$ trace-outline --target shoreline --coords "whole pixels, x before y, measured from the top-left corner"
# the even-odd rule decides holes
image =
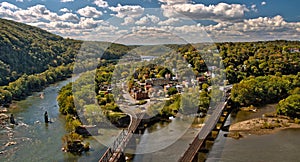
[[[238,139],[242,137],[245,137],[252,134],[257,135],[263,135],[272,134],[282,130],[289,129],[300,129],[300,125],[290,121],[289,119],[280,117],[266,117],[264,118],[255,118],[240,122],[230,125],[229,129],[229,133],[228,137],[232,137],[233,138]]]

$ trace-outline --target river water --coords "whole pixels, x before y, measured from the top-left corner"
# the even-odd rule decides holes
[[[26,100],[19,101],[15,103],[14,108],[9,108],[9,113],[13,113],[18,124],[17,126],[10,126],[0,130],[0,161],[66,161],[97,161],[105,149],[102,145],[92,138],[85,140],[90,142],[92,149],[90,152],[81,156],[76,156],[69,153],[65,153],[61,151],[63,134],[66,134],[65,125],[65,118],[59,112],[59,108],[56,100],[59,89],[73,79],[71,78],[49,86],[41,92],[35,93],[27,98]],[[43,115],[46,110],[50,119],[54,123],[45,124]],[[39,97],[42,92],[44,94],[44,98]],[[7,146],[10,141],[13,145]]]
[[[19,126],[9,127],[0,130],[0,161],[80,161],[98,161],[106,148],[96,140],[92,138],[85,140],[91,143],[92,150],[81,156],[76,156],[69,153],[65,153],[61,151],[62,143],[61,137],[66,133],[64,116],[59,114],[56,98],[60,88],[72,80],[70,79],[51,85],[39,93],[35,93],[25,100],[16,102],[15,108],[9,109],[9,113],[13,113]],[[300,129],[285,129],[274,134],[258,136],[254,135],[248,135],[247,137],[237,140],[223,137],[226,132],[221,131],[213,146],[208,156],[207,161],[224,161],[228,162],[267,161],[299,161],[300,157],[299,151],[300,147]],[[164,143],[164,139],[160,143],[161,149],[151,153],[136,155],[132,161],[176,161],[182,154],[185,149],[199,130],[200,129],[195,127],[187,130],[182,137],[173,143]],[[181,118],[176,118],[166,127],[166,123],[158,123],[151,127],[146,129],[140,140],[141,144],[141,149],[145,149],[149,142],[174,136],[178,135],[176,128],[184,123]],[[260,117],[263,113],[274,111],[274,104],[261,109],[258,113],[241,112],[236,115],[231,115],[228,119],[226,124],[233,123],[256,117]],[[50,120],[54,123],[48,124],[43,123],[43,115],[47,110]],[[158,138],[151,140],[148,136],[155,132]],[[4,146],[11,141],[15,145]],[[43,99],[38,96],[41,93],[45,94]],[[159,131],[163,128],[167,128],[166,131]]]
[[[300,129],[286,129],[277,132],[273,134],[263,135],[249,135],[245,137],[238,140],[224,137],[225,132],[221,131],[213,146],[211,151],[209,153],[207,160],[209,162],[221,161],[222,162],[287,162],[298,162],[300,159],[299,148],[300,150]],[[247,120],[253,118],[261,117],[263,113],[271,112],[275,111],[275,105],[267,105],[267,106],[260,108],[259,112],[255,113],[249,112],[240,112],[236,114],[230,115],[225,125],[242,121]]]

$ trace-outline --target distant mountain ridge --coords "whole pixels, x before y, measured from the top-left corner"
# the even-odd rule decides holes
[[[216,43],[211,46],[199,43],[200,44],[174,45],[176,44],[164,45],[156,45],[150,46],[132,45],[128,46],[109,42],[90,42],[84,43],[80,40],[66,39],[60,36],[48,32],[42,29],[10,20],[0,19],[0,86],[5,85],[16,80],[20,77],[25,74],[29,75],[43,72],[50,68],[68,64],[74,62],[80,50],[85,50],[80,58],[85,61],[80,62],[84,68],[93,60],[99,56],[103,59],[119,59],[130,52],[145,56],[150,55],[154,55],[159,56],[165,53],[172,51],[180,52],[190,64],[195,65],[195,69],[203,69],[204,64],[200,66],[201,61],[195,62],[195,57],[204,57],[196,49],[209,50],[213,52],[217,51],[223,60],[222,62],[226,70],[227,76],[232,83],[236,82],[247,76],[253,75],[257,76],[267,74],[274,74],[277,72],[282,72],[282,74],[294,74],[298,72],[300,67],[299,61],[300,41],[288,41],[284,40],[272,41],[246,42],[230,42]],[[239,76],[243,72],[243,77]],[[237,79],[238,76],[241,78]]]

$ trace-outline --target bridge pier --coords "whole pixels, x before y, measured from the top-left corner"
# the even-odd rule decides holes
[[[218,121],[211,131],[206,137],[200,148],[197,152],[195,156],[193,157],[192,162],[204,162],[206,159],[209,152],[212,148],[215,140],[217,138],[220,131],[221,130],[223,129],[225,122],[230,113],[231,109],[231,106],[227,104],[223,110],[221,115],[220,116]]]
[[[119,159],[118,158],[118,162],[126,162],[126,157],[124,153],[122,152]]]
[[[144,127],[139,127],[139,125],[140,125],[144,115],[146,114],[144,113],[143,113],[135,115],[138,117],[134,118],[131,118],[131,123],[128,127],[128,129],[124,130],[121,132],[113,143],[112,147],[107,150],[102,156],[99,161],[100,162],[108,162],[106,161],[113,162],[121,162],[126,161],[126,158],[124,153],[124,149],[130,149],[130,147],[134,150],[132,151],[133,153],[136,149],[136,145],[139,139],[139,134],[141,134],[144,128]],[[143,126],[145,124],[141,125]]]
[[[196,154],[197,155],[193,158],[192,162],[204,162],[206,159],[207,158],[207,154],[212,147],[213,145],[213,141],[211,141],[207,139],[207,140],[204,141],[204,142]]]

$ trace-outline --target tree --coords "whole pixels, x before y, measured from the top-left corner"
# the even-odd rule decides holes
[[[285,99],[281,100],[278,105],[277,108],[277,113],[283,115],[284,115],[295,118],[300,118],[300,94],[294,94],[296,95],[291,95]]]
[[[175,88],[177,87],[170,87],[168,90],[167,94],[170,96],[171,96],[178,93],[177,89]]]

